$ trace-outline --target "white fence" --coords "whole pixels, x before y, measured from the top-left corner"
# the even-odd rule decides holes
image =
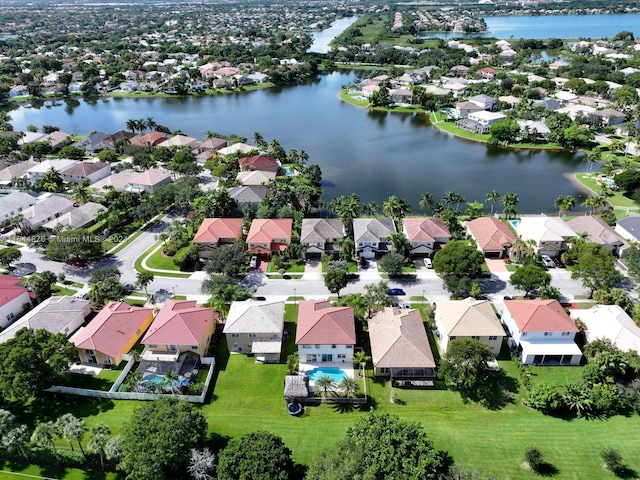
[[[215,367],[215,357],[203,357],[200,362],[205,365],[209,365],[209,370],[206,377],[205,386],[201,395],[156,394],[152,393],[124,392],[117,391],[120,386],[135,363],[134,359],[130,357],[127,364],[118,378],[109,391],[105,391],[63,386],[53,386],[46,390],[55,393],[63,393],[88,397],[103,398],[118,400],[129,400],[150,401],[169,396],[195,403],[204,403],[211,381]]]

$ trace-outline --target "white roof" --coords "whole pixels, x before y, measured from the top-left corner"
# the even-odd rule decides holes
[[[570,314],[573,319],[580,318],[585,324],[587,328],[587,337],[588,341],[592,341],[603,338],[611,340],[615,346],[624,351],[635,351],[640,353],[640,329],[629,316],[620,306],[614,305],[598,305],[588,309],[580,309],[570,310]]]
[[[60,172],[64,172],[79,163],[78,161],[67,159],[61,159],[57,160],[48,160],[44,161],[33,167],[28,170],[29,173],[46,173],[50,168],[54,168]]]
[[[282,344],[282,340],[269,340],[253,339],[251,347],[251,352],[254,354],[276,354],[281,352]]]
[[[479,111],[477,112],[473,112],[469,114],[469,118],[488,121],[504,119],[507,116],[499,112]]]
[[[526,217],[526,216],[521,218],[520,222],[517,227],[517,233],[525,240],[533,239],[537,242],[544,241],[562,241],[576,236],[575,232],[567,225],[565,221],[557,217],[537,216]]]
[[[253,146],[242,143],[237,143],[230,146],[222,148],[218,150],[219,155],[227,155],[232,154],[237,152],[246,153],[252,150],[256,150],[257,148]]]
[[[582,352],[575,342],[573,340],[567,341],[557,341],[553,342],[546,340],[532,341],[520,339],[520,344],[523,351],[523,356],[538,355],[576,355],[581,356]]]
[[[560,100],[567,101],[572,100],[577,98],[577,95],[570,92],[562,91],[560,91],[555,94],[556,98]]]
[[[248,300],[241,302],[232,302],[223,331],[223,333],[268,333],[281,334],[284,326],[284,302],[261,302]]]

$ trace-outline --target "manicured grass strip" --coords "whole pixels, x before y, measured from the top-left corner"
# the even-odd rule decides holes
[[[53,295],[60,296],[73,296],[77,291],[76,289],[72,289],[63,287],[56,285],[52,285],[51,290]]]
[[[126,363],[122,361],[121,368],[115,369],[104,369],[97,375],[90,375],[70,373],[67,379],[62,382],[59,382],[60,385],[97,390],[108,391],[120,374],[122,369]]]
[[[636,203],[631,199],[627,197],[620,191],[614,191],[612,196],[606,198],[615,207],[637,207]],[[596,181],[596,175],[599,173],[579,173],[575,176],[581,183],[596,193],[599,192],[599,187]]]
[[[303,273],[305,270],[305,261],[296,261],[294,262],[286,263],[284,267],[286,273]],[[274,266],[272,262],[269,262],[267,270],[268,273],[277,273],[279,269]]]
[[[134,267],[136,271],[141,272],[147,272],[148,270],[142,267],[142,261],[153,249],[157,247],[158,243],[156,243],[143,253],[134,263]],[[175,278],[187,278],[191,275],[187,273],[174,273],[156,272],[150,271],[155,276],[161,276]]]
[[[0,475],[4,480],[27,480],[35,478],[53,478],[61,480],[117,480],[123,478],[117,473],[94,472],[60,466],[41,466],[31,465],[26,467],[19,464],[10,463],[2,467],[2,475]]]

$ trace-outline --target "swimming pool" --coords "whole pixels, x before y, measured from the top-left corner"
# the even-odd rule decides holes
[[[165,377],[154,373],[150,373],[143,376],[143,381],[148,381],[158,385],[162,384]],[[173,386],[185,386],[189,383],[187,379],[178,379],[173,381]]]
[[[345,371],[335,367],[317,367],[304,373],[309,377],[311,381],[315,383],[318,378],[323,375],[329,375],[334,382],[338,382],[347,376]]]
[[[509,220],[509,222],[516,231],[519,225],[520,221],[520,220]]]

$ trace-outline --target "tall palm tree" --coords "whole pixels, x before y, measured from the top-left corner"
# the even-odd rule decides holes
[[[334,249],[338,249],[340,252],[340,258],[344,260],[350,260],[354,257],[355,253],[355,244],[353,240],[348,237],[343,237],[345,238],[337,239],[334,243]]]
[[[352,394],[355,394],[358,390],[359,386],[355,378],[346,376],[342,378],[338,384],[338,388],[346,394],[347,398],[350,398]]]
[[[427,193],[422,194],[419,199],[419,207],[424,210],[426,215],[426,210],[428,209],[432,211],[435,204],[435,201],[433,196],[431,193],[427,192]]]
[[[145,123],[145,127],[151,131],[154,130],[157,125],[158,124],[154,121],[153,117],[147,117],[147,119],[143,122]]]
[[[4,436],[2,440],[2,444],[6,447],[9,452],[15,451],[17,449],[21,452],[24,457],[28,460],[28,458],[24,449],[24,445],[29,439],[30,435],[26,425],[19,425],[11,430]]]
[[[82,183],[77,184],[73,192],[73,199],[80,204],[84,204],[92,200],[93,189],[88,186],[85,182],[80,182]]]
[[[593,215],[598,210],[606,206],[607,202],[605,197],[598,195],[594,195],[596,196],[591,196],[586,199],[582,204],[583,206],[591,208],[590,215]]]
[[[50,421],[48,422],[44,422],[37,425],[31,437],[31,442],[40,445],[51,448],[55,457],[57,454],[55,443],[56,435],[56,427],[54,422]]]
[[[501,196],[500,195],[496,190],[492,190],[492,191],[486,194],[486,196],[485,203],[490,202],[491,202],[491,215],[493,215],[494,211],[494,207],[496,203],[500,200]]]
[[[129,119],[126,123],[126,128],[130,130],[134,135],[138,127],[138,125],[137,121],[133,119]]]
[[[91,428],[91,437],[87,445],[88,450],[99,454],[102,468],[104,471],[104,460],[106,455],[105,450],[108,440],[108,435],[111,433],[107,425],[103,423],[98,423]]]
[[[59,192],[61,189],[64,181],[62,175],[58,170],[52,167],[46,171],[41,179],[41,183],[44,190],[50,192]]]
[[[499,201],[504,207],[503,214],[509,219],[517,214],[516,208],[520,201],[518,195],[514,193],[509,192],[504,195]]]
[[[126,382],[129,387],[132,391],[136,391],[143,379],[142,373],[138,370],[133,371],[135,372],[130,373],[130,374],[127,378]]]
[[[318,388],[322,390],[323,397],[327,397],[329,390],[333,391],[336,385],[332,377],[327,374],[322,374],[314,381],[314,385]]]
[[[173,394],[175,390],[175,386],[178,379],[178,374],[173,370],[169,369],[165,374],[165,375],[162,380],[161,385],[166,388],[167,386]]]
[[[567,212],[569,212],[575,207],[576,203],[575,198],[569,195],[565,196],[560,195],[556,199],[554,203],[559,210],[559,216],[565,217]]]
[[[361,373],[359,373],[359,376],[363,376],[365,367],[366,367],[367,362],[371,360],[371,357],[367,355],[365,351],[361,349],[361,351],[356,352],[352,358],[353,363],[358,365],[358,366],[361,371]]]
[[[594,164],[600,161],[601,161],[601,151],[597,151],[593,150],[595,151],[591,151],[585,152],[583,159],[583,163],[587,163],[587,173],[591,172]]]
[[[383,204],[383,213],[388,216],[397,221],[403,218],[408,213],[410,213],[410,208],[409,204],[406,199],[399,198],[395,195],[391,195]]]
[[[256,146],[257,146],[259,150],[263,151],[267,151],[268,147],[268,145],[266,141],[261,133],[256,131],[253,135],[253,141]]]
[[[57,419],[56,426],[60,435],[69,442],[72,451],[74,450],[73,441],[74,439],[77,443],[84,457],[85,454],[81,442],[82,439],[86,430],[85,424],[84,420],[79,419],[70,413],[66,413]]]
[[[122,438],[119,434],[118,436],[112,437],[108,440],[105,446],[105,455],[108,460],[113,460],[116,464],[122,459],[124,453],[122,447]]]

